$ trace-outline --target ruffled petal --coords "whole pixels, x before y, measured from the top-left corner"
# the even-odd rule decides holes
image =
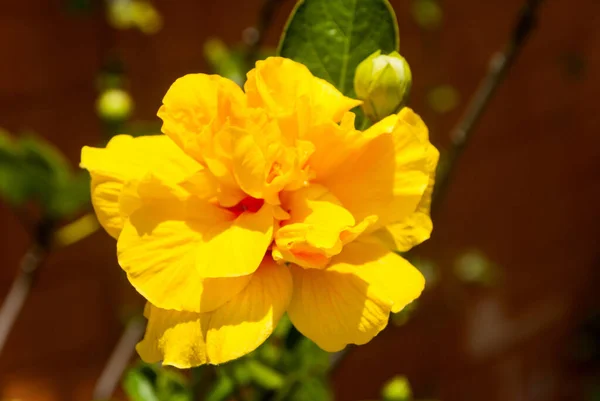
[[[270,261],[264,261],[244,289],[227,303],[215,311],[207,313],[180,312],[161,309],[148,304],[147,312],[148,324],[145,337],[137,346],[137,350],[144,361],[151,363],[162,361],[166,365],[171,365],[180,368],[188,368],[208,363],[220,364],[242,356],[254,350],[268,338],[283,314],[290,300],[292,287],[291,277],[288,270]]]
[[[254,350],[270,336],[288,306],[292,293],[292,282],[290,272],[286,267],[277,265],[272,259],[266,257],[259,269],[253,274],[252,279],[244,291],[222,307],[213,312],[207,334],[207,341],[208,353],[211,363],[218,364],[240,357]]]
[[[125,270],[132,285],[150,302],[160,308],[194,312],[214,310],[240,291],[247,284],[249,277],[258,267],[266,251],[272,235],[272,217],[268,206],[256,213],[245,212],[237,217],[230,212],[192,197],[185,200],[161,199],[147,203],[132,214],[124,227],[117,244],[118,258],[121,267]]]
[[[409,109],[404,109],[401,113],[387,118],[376,124],[364,133],[370,140],[366,143],[325,178],[316,180],[328,188],[359,221],[371,215],[378,215],[379,221],[369,230],[373,231],[389,224],[400,222],[414,212],[422,198],[430,179],[430,170],[428,164],[428,151],[431,146],[428,141],[423,141],[423,127],[413,123],[420,118]]]
[[[427,188],[421,200],[417,206],[416,211],[400,222],[389,225],[374,233],[381,239],[391,248],[401,252],[405,252],[428,239],[430,237],[433,227],[430,215],[430,210],[432,197],[435,181],[435,176],[437,165],[439,158],[439,152],[434,146],[429,143],[428,132],[427,128],[421,119],[418,118],[408,110],[406,109],[401,111],[400,115],[405,115],[405,120],[416,127],[417,132],[420,133],[420,139],[427,145],[426,152],[426,160],[429,177]]]
[[[272,206],[265,203],[257,213],[245,212],[233,221],[214,226],[207,230],[202,241],[198,244],[197,251],[201,256],[197,267],[199,274],[203,277],[234,277],[250,274],[256,270],[272,240],[274,223]]]
[[[333,352],[341,350],[348,344],[363,344],[368,342],[384,328],[387,324],[390,311],[398,311],[419,295],[423,288],[424,280],[418,271],[399,256],[386,250],[382,246],[353,242],[344,247],[344,251],[333,259],[329,267],[323,270],[305,269],[294,265],[290,266],[294,285],[292,299],[288,308],[288,316],[299,331],[314,341],[326,351]]]
[[[169,89],[163,99],[163,104],[157,114],[163,121],[162,132],[170,137],[187,153],[200,161],[204,161],[205,152],[214,132],[218,132],[223,124],[242,123],[244,119],[246,110],[246,100],[241,88],[232,81],[216,75],[196,74],[190,74],[176,80]]]
[[[98,148],[86,147],[82,148],[81,166],[89,171],[92,177],[92,183],[91,188],[92,202],[100,223],[111,236],[117,239],[127,216],[122,213],[119,204],[123,186],[127,181],[140,180],[149,174],[153,175],[168,184],[174,185],[183,180],[188,176],[202,169],[200,165],[179,149],[168,137],[161,135],[134,138],[126,135],[120,135],[113,138],[105,148]]]
[[[294,263],[307,268],[324,268],[332,257],[340,253],[344,244],[351,241],[367,228],[365,224],[357,225],[355,219],[325,187],[318,185],[313,185],[284,195],[283,206],[291,215],[275,233],[275,244],[271,252],[275,260]]]
[[[316,124],[326,121],[339,121],[347,111],[361,104],[361,101],[356,100],[346,97],[328,82],[313,76],[306,66],[289,59],[277,57],[270,57],[263,61],[258,61],[255,68],[248,73],[245,89],[250,106],[265,108],[272,117],[285,118],[304,108],[301,112],[308,113],[301,119]]]

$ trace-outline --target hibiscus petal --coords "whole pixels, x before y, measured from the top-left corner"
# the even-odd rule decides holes
[[[427,188],[415,211],[399,223],[389,225],[380,230],[375,233],[385,244],[391,248],[401,252],[405,252],[428,239],[430,237],[433,227],[430,215],[430,209],[435,180],[436,169],[439,157],[439,153],[436,148],[429,143],[428,131],[422,120],[417,117],[407,109],[403,109],[400,114],[405,115],[404,119],[408,122],[416,127],[418,133],[420,133],[420,139],[427,145],[426,154],[426,160],[429,177]]]
[[[277,260],[282,260],[300,265],[309,268],[324,268],[331,257],[340,253],[344,244],[353,240],[364,231],[372,220],[366,221],[357,226],[354,218],[326,188],[320,185],[312,185],[297,191],[286,193],[283,199],[283,205],[290,213],[290,217],[275,234],[275,245],[273,249],[273,257]]]
[[[425,280],[420,271],[413,266],[404,258],[380,245],[376,244],[371,238],[363,237],[358,242],[354,242],[346,246],[343,253],[333,261],[332,267],[335,271],[354,274],[361,278],[378,292],[393,302],[391,310],[396,313],[420,296],[425,286]]]
[[[390,311],[398,311],[408,303],[419,295],[423,288],[424,280],[418,271],[399,256],[386,250],[381,246],[354,242],[344,247],[343,252],[333,259],[329,267],[323,270],[307,269],[292,265],[291,269],[294,286],[292,299],[288,308],[289,317],[299,331],[314,341],[326,351],[333,352],[341,350],[348,344],[363,344],[368,342],[384,328],[387,324]]]
[[[292,287],[291,277],[288,270],[269,261],[265,261],[253,275],[247,286],[226,304],[213,312],[205,313],[180,312],[161,309],[151,305],[147,309],[148,324],[145,337],[137,346],[137,350],[144,361],[151,363],[162,361],[166,365],[171,365],[180,368],[189,368],[207,363],[220,364],[242,356],[254,350],[268,338],[283,314],[290,300]]]
[[[431,145],[421,139],[423,126],[414,125],[412,120],[419,117],[406,108],[402,113],[387,118],[376,124],[364,133],[370,139],[367,143],[324,179],[317,180],[327,187],[357,219],[361,220],[371,215],[378,215],[379,221],[371,228],[372,232],[383,226],[401,221],[415,211],[429,183],[430,175],[428,164],[428,150]]]
[[[163,200],[146,204],[131,215],[119,238],[117,246],[119,263],[126,272],[131,283],[148,301],[161,308],[194,312],[210,311],[220,306],[247,285],[250,276],[258,267],[265,253],[272,234],[272,218],[268,209],[254,213],[243,213],[235,219],[230,212],[191,197],[187,201]],[[222,232],[210,234],[219,226]]]
[[[236,297],[219,309],[213,312],[207,334],[207,341],[209,360],[214,364],[222,363],[242,356],[254,350],[269,337],[287,308],[292,294],[292,282],[290,272],[286,267],[277,265],[270,258],[265,260],[254,274],[248,286]]]
[[[233,221],[214,226],[207,230],[197,248],[199,256],[197,270],[202,277],[232,277],[241,276],[253,273],[258,266],[272,240],[273,234],[273,207],[265,203],[260,210],[255,213],[243,213]]]
[[[120,135],[113,138],[105,148],[96,148],[86,147],[82,148],[81,166],[89,171],[92,177],[91,193],[94,208],[101,224],[110,235],[117,239],[124,223],[124,217],[120,210],[119,201],[125,183],[132,180],[139,180],[151,173],[165,182],[173,185],[202,168],[199,164],[184,153],[168,137],[161,135],[134,138],[124,135]]]
[[[285,117],[294,113],[303,101],[310,110],[303,110],[311,116],[308,120],[315,124],[327,121],[339,121],[347,111],[361,104],[361,101],[356,100],[346,97],[328,82],[313,76],[306,66],[289,59],[277,57],[270,57],[263,61],[258,61],[255,68],[248,73],[246,83],[244,87],[248,98],[248,103],[253,107],[263,107],[274,117]]]
[[[216,75],[196,74],[190,74],[176,80],[169,89],[163,99],[163,104],[159,110],[158,115],[163,121],[162,132],[172,138],[184,151],[200,161],[204,160],[203,154],[212,133],[218,131],[226,121],[230,123],[242,120],[245,112],[246,99],[240,87],[230,80]]]

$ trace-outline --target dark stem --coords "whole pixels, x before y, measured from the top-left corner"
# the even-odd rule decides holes
[[[145,329],[146,324],[144,319],[140,317],[135,317],[127,325],[120,338],[103,370],[100,377],[96,383],[93,394],[93,400],[110,400],[120,381],[121,377],[134,353],[135,346],[141,339]]]
[[[34,234],[35,242],[24,255],[21,260],[17,276],[13,282],[0,310],[0,354],[4,348],[7,339],[36,279],[39,266],[44,262],[50,246],[54,223],[48,220],[44,220],[37,225]]]
[[[468,142],[474,131],[474,128],[486,110],[496,91],[505,78],[510,68],[522,50],[537,21],[537,13],[543,0],[527,0],[525,5],[522,9],[511,34],[511,38],[504,51],[496,53],[491,58],[487,72],[471,99],[462,117],[450,134],[451,146],[446,155],[445,164],[446,168],[439,171],[433,198],[432,211],[437,212],[445,197],[450,182],[456,168],[457,162],[464,151]]]
[[[253,66],[258,59],[260,50],[264,43],[265,36],[272,24],[275,13],[284,0],[265,0],[260,10],[257,23],[255,27],[255,36],[249,46],[247,57],[248,65]]]
[[[508,71],[518,56],[537,22],[537,13],[543,0],[527,0],[517,19],[509,41],[504,51],[494,54],[491,59],[488,70],[471,99],[463,115],[454,129],[450,132],[451,146],[446,156],[446,169],[438,174],[432,205],[432,211],[437,211],[444,198],[457,162],[474,131],[474,127],[486,110],[497,89],[503,81]],[[348,354],[348,348],[332,356],[331,370],[332,374],[337,369]]]

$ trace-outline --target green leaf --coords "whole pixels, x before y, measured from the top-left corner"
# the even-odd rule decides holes
[[[50,200],[48,206],[47,214],[52,217],[57,218],[72,217],[89,206],[90,202],[90,178],[89,173],[82,171],[65,181],[57,182],[57,186],[53,190],[53,195]]]
[[[183,375],[176,371],[156,366],[149,364],[141,363],[128,370],[123,379],[123,388],[131,401],[192,401],[192,393],[188,381]]]
[[[123,387],[125,392],[131,401],[160,401],[155,392],[153,384],[150,378],[140,369],[130,369],[125,375],[123,381]]]
[[[0,198],[9,204],[16,206],[24,203],[27,199],[27,184],[18,147],[16,142],[5,132],[0,130]]]
[[[284,379],[283,375],[279,372],[263,364],[257,360],[249,360],[245,363],[253,380],[256,384],[263,388],[270,390],[276,390],[282,387],[284,383]]]
[[[328,371],[330,364],[330,354],[324,351],[313,342],[304,336],[297,344],[294,349],[284,355],[283,362],[284,369],[286,372],[290,371],[309,372],[313,375],[323,375]]]
[[[301,0],[297,5],[288,22],[279,46],[279,54],[283,57],[289,58],[306,65],[313,74],[330,82],[346,95],[354,97],[353,81],[356,68],[361,61],[379,49],[385,54],[399,49],[398,27],[393,9],[387,0]]]
[[[223,373],[223,369],[218,369],[219,374],[216,381],[209,394],[206,396],[205,401],[223,401],[229,398],[233,393],[235,389],[235,383],[231,377]]]
[[[333,395],[328,382],[325,377],[310,377],[300,381],[291,393],[288,399],[290,401],[313,401],[317,400],[322,401],[328,401],[333,400]]]

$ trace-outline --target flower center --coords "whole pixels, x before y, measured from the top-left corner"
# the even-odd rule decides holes
[[[258,212],[264,204],[264,199],[258,199],[248,196],[240,201],[239,203],[232,207],[227,208],[230,212],[234,213],[237,218],[240,215],[245,212],[249,212],[254,213]]]

